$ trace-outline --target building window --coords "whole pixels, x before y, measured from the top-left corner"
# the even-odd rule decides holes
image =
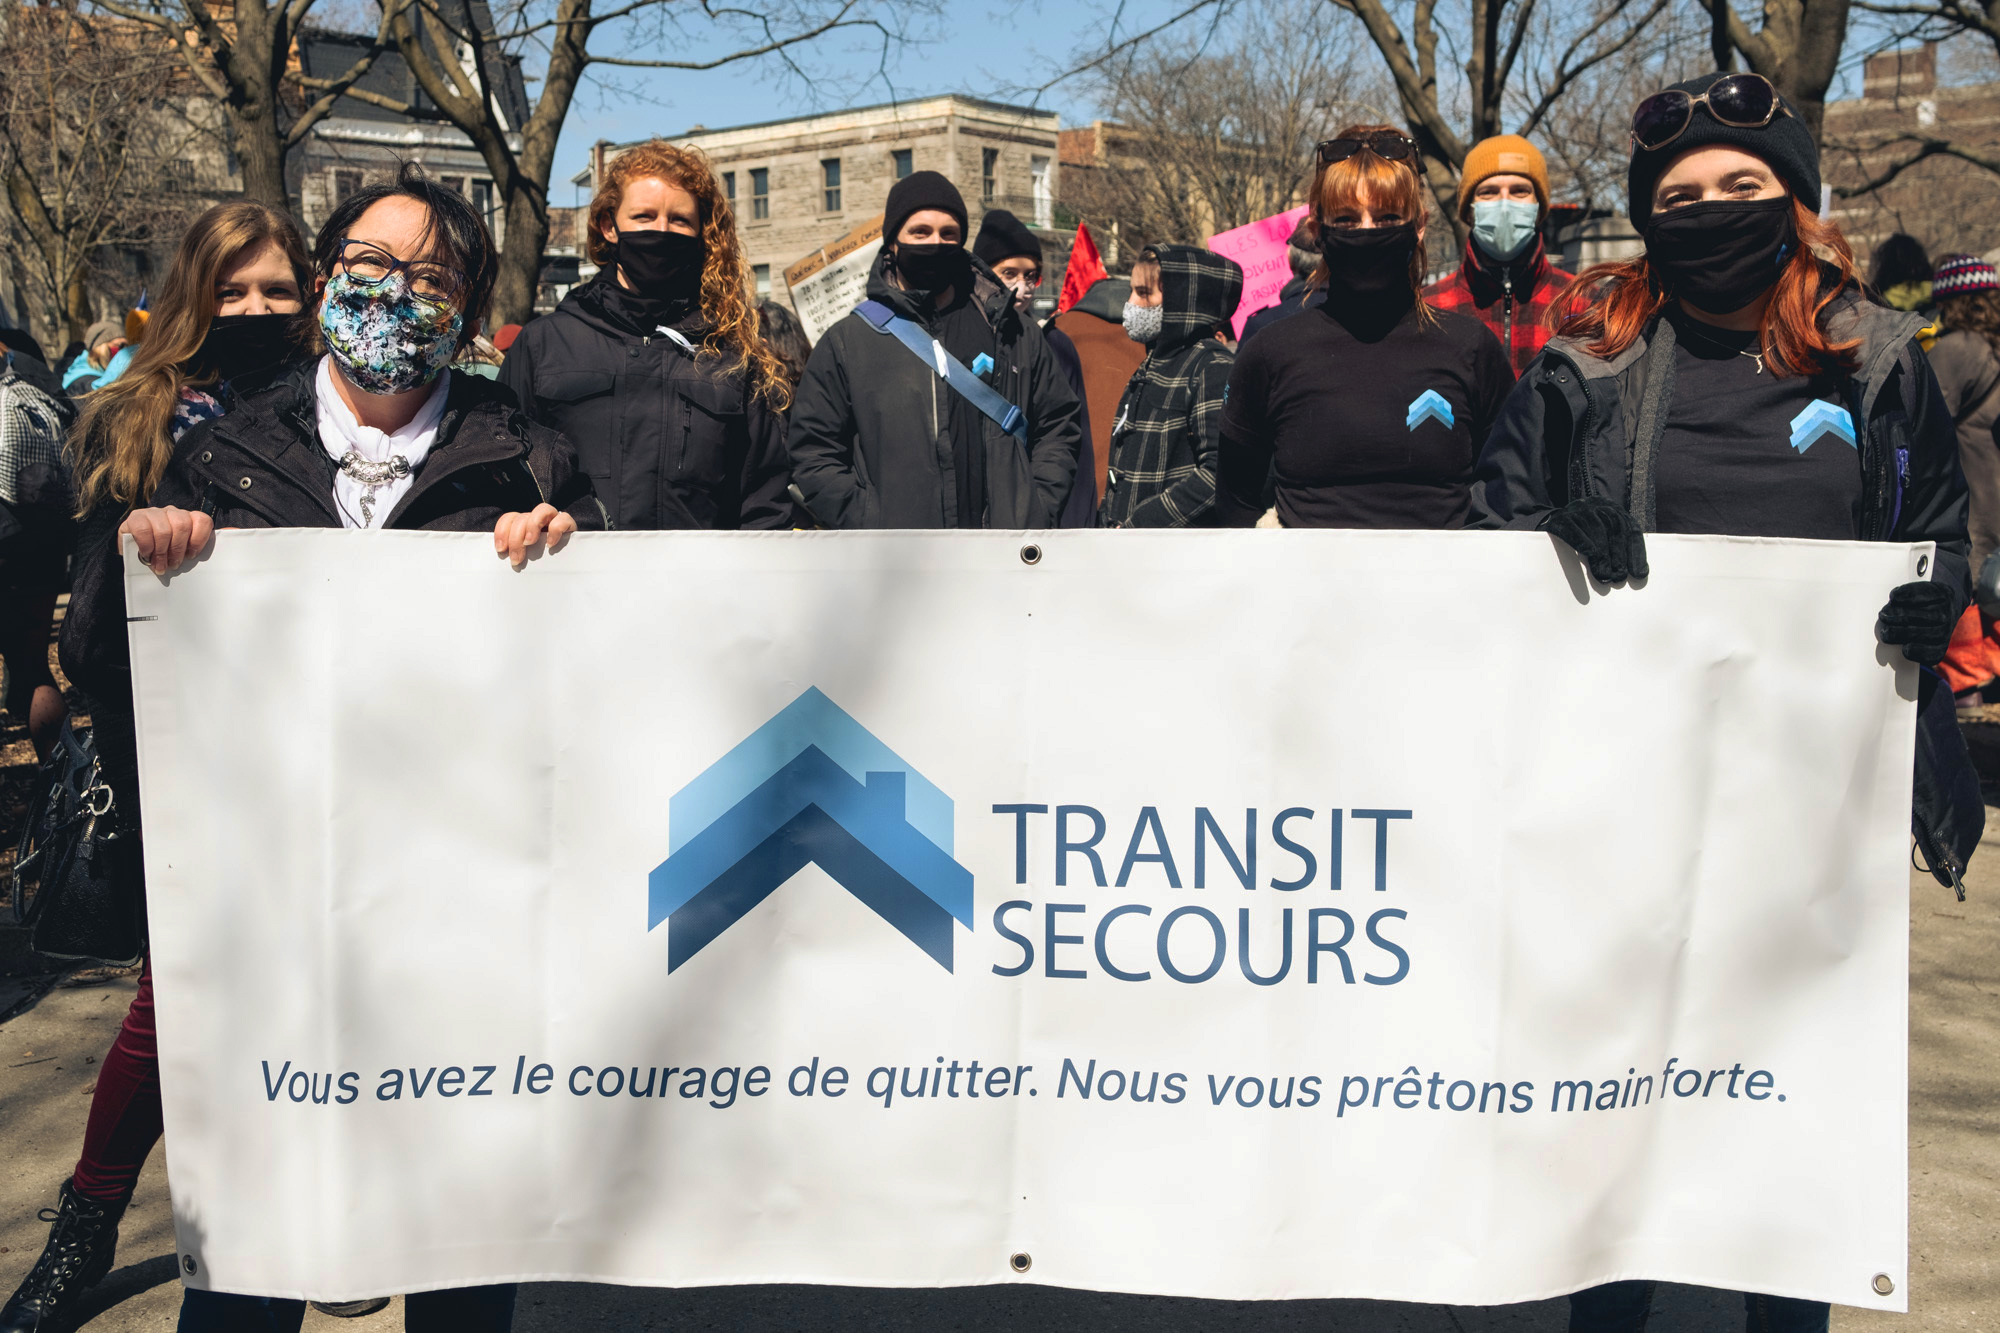
[[[752,270],[754,279],[756,296],[761,300],[769,296],[771,285],[771,267],[768,263],[753,266]]]
[[[1047,229],[1054,227],[1053,210],[1053,197],[1050,185],[1050,173],[1051,159],[1044,156],[1036,156],[1031,159],[1031,177],[1034,226]]]
[[[736,199],[736,176],[734,172],[724,172],[721,177],[724,198],[733,206]]]
[[[913,172],[913,149],[897,149],[892,152],[894,178],[899,180],[910,176]]]
[[[751,186],[751,216],[753,220],[769,219],[769,170],[764,168],[750,170]]]
[[[344,202],[360,191],[363,185],[363,173],[358,170],[336,170],[333,174],[335,203]]]
[[[839,158],[821,160],[823,191],[823,212],[831,213],[841,211],[841,164]]]
[[[465,196],[466,192],[466,178],[462,176],[448,175],[439,177],[439,182],[443,189]]]
[[[982,200],[990,204],[998,194],[998,173],[999,149],[982,149]]]
[[[495,224],[493,182],[489,180],[474,179],[471,183],[471,200],[475,208],[491,229]]]

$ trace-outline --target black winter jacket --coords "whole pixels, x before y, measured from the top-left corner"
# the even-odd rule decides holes
[[[507,354],[499,376],[531,418],[568,436],[616,526],[622,529],[783,529],[794,525],[784,418],[711,356],[696,357],[629,307],[626,293],[608,273],[569,294],[553,313],[526,325]],[[698,349],[709,326],[698,314],[670,325]]]
[[[223,417],[204,422],[182,436],[149,505],[206,510],[219,528],[341,527],[333,496],[336,465],[317,439],[314,366],[308,363],[262,393],[251,395]],[[515,412],[511,395],[484,378],[454,374],[437,441],[383,527],[440,531],[490,531],[503,513],[530,511],[545,500],[570,513],[582,530],[603,530],[608,521],[566,439]],[[64,672],[89,698],[107,776],[127,809],[136,808],[136,769],[122,560],[115,535],[126,514],[120,506],[100,506],[81,523],[73,562],[71,603],[61,629],[58,657]]]
[[[1472,489],[1473,527],[1537,529],[1555,508],[1588,494],[1618,501],[1652,531],[1653,485],[1664,405],[1642,450],[1635,447],[1643,398],[1653,369],[1649,351],[1657,321],[1633,346],[1606,362],[1569,339],[1554,338],[1527,368],[1500,412],[1481,455]],[[1864,423],[1859,454],[1863,475],[1863,535],[1866,540],[1937,543],[1931,578],[1953,593],[1955,618],[1970,598],[1966,487],[1960,472],[1955,427],[1916,336],[1926,323],[1922,317],[1876,306],[1851,289],[1838,296],[1826,319],[1833,340],[1859,339],[1857,371],[1845,387],[1855,419]]]
[[[957,488],[946,395],[955,393],[902,343],[851,313],[835,324],[816,345],[795,398],[788,431],[794,479],[812,515],[828,527],[856,529],[928,529],[958,527]],[[980,526],[993,529],[1052,527],[1069,495],[1081,441],[1078,400],[1038,327],[1018,316],[1011,293],[979,259],[970,257],[974,275],[973,301],[996,334],[996,365],[987,382],[1026,415],[1027,446],[981,415],[987,509]],[[886,254],[870,280],[869,295],[905,318],[926,324],[929,318],[887,276],[892,259]]]

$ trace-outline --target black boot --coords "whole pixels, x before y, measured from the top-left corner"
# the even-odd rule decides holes
[[[118,1225],[129,1201],[101,1202],[78,1195],[67,1180],[60,1189],[58,1209],[40,1211],[41,1219],[53,1223],[48,1241],[36,1264],[0,1312],[0,1333],[55,1333],[69,1328],[83,1293],[103,1279],[112,1268]]]

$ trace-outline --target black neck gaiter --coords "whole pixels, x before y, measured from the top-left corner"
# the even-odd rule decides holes
[[[1654,213],[1645,234],[1647,260],[1665,292],[1711,314],[1728,314],[1742,309],[1775,284],[1797,246],[1796,224],[1790,196],[1761,200],[1718,200],[1684,205]]]

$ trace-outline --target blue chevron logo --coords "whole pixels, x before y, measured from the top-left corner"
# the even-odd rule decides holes
[[[669,856],[649,876],[648,930],[668,923],[668,972],[674,971],[803,868],[813,862],[946,969],[953,969],[953,921],[972,927],[973,875],[953,859],[953,802],[815,687],[804,693],[672,797],[669,803]]]
[[[1802,454],[1822,438],[1831,435],[1858,450],[1857,438],[1852,417],[1848,410],[1823,400],[1815,400],[1791,420],[1790,445]]]
[[[1427,419],[1432,419],[1449,428],[1454,424],[1453,412],[1445,398],[1435,390],[1426,390],[1410,403],[1407,411],[1406,424],[1409,430],[1414,431],[1419,424]]]

